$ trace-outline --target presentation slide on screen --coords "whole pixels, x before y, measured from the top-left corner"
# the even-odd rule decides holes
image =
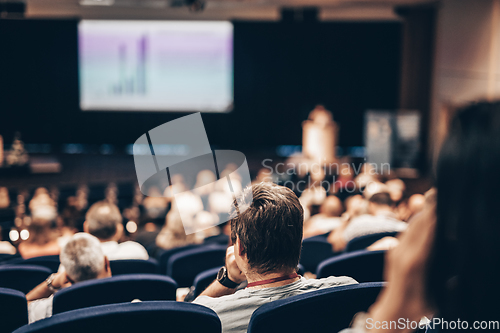
[[[79,24],[79,58],[80,106],[82,110],[125,111],[181,111],[226,112],[231,111],[233,103],[233,27],[230,22],[222,21],[201,22],[195,21],[122,21],[82,20]]]

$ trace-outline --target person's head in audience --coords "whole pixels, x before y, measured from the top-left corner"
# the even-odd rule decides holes
[[[367,201],[361,195],[357,194],[358,195],[351,196],[347,198],[346,198],[345,202],[346,212],[347,213],[349,217],[353,217],[364,214],[367,212],[368,204],[367,206]]]
[[[162,219],[165,217],[167,209],[167,202],[160,191],[156,186],[152,186],[152,187],[148,189],[148,194],[143,200],[142,204],[145,210],[145,215],[144,213],[146,219],[153,219],[153,220],[158,218]]]
[[[60,248],[57,242],[59,236],[59,232],[57,228],[57,212],[55,208],[50,206],[40,206],[32,211],[31,221],[27,229],[29,233],[28,239],[19,244],[19,253],[25,258],[49,255],[55,255],[59,254]]]
[[[201,196],[205,196],[208,195],[213,192],[215,187],[215,183],[217,180],[216,176],[214,172],[210,170],[202,170],[197,174],[196,181],[194,188],[196,193]]]
[[[84,223],[84,231],[98,238],[101,242],[116,241],[120,239],[123,233],[122,216],[117,206],[111,203],[105,201],[101,201],[92,205],[89,209],[86,215],[86,219]]]
[[[396,203],[401,201],[403,197],[404,192],[405,188],[406,187],[404,182],[400,179],[391,179],[386,182],[385,185],[387,185],[387,188],[392,200]]]
[[[296,195],[290,189],[267,182],[262,182],[244,190],[241,200],[237,204],[239,208],[248,206],[245,210],[231,219],[231,238],[234,245],[235,259],[238,266],[247,278],[254,277],[264,274],[275,273],[292,274],[296,269],[300,256],[303,230],[303,209]]]
[[[161,248],[165,250],[180,247],[186,246],[192,244],[198,243],[198,241],[195,234],[186,235],[182,221],[181,217],[177,209],[178,208],[174,208],[170,210],[166,217],[166,222],[164,226],[158,235],[156,239],[156,245]]]
[[[389,193],[389,189],[387,185],[378,181],[371,181],[373,182],[369,182],[363,190],[362,193],[365,199],[370,199],[374,194],[384,192]]]
[[[420,212],[424,208],[425,200],[425,196],[421,194],[413,194],[408,200],[408,210],[410,211],[411,215],[414,215]]]
[[[262,168],[259,170],[254,183],[267,182],[272,182],[273,180],[272,173],[269,169],[265,168]]]
[[[60,260],[69,281],[75,283],[94,279],[110,277],[111,275],[111,271],[108,258],[103,253],[100,242],[97,238],[86,233],[78,233],[73,235],[62,249],[60,255]]]
[[[368,213],[372,215],[376,215],[387,212],[392,212],[394,207],[394,203],[389,193],[385,192],[380,192],[372,195],[368,201]]]
[[[325,200],[320,207],[320,214],[321,214],[327,217],[340,217],[344,210],[343,204],[339,198],[335,196],[328,196]]]
[[[39,207],[48,206],[55,207],[55,203],[52,198],[51,198],[47,189],[43,187],[41,187],[36,189],[34,195],[29,204],[29,208],[33,211]]]

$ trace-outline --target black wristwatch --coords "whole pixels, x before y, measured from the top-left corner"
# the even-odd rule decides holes
[[[230,289],[235,289],[239,284],[230,280],[228,276],[228,272],[226,267],[224,265],[219,271],[217,275],[217,281],[224,286]]]

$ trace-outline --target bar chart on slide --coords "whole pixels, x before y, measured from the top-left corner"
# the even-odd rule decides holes
[[[119,55],[120,77],[119,81],[112,85],[110,89],[114,95],[121,95],[146,94],[146,62],[147,36],[142,36],[137,43],[137,59],[134,64],[130,67],[127,56],[127,45],[123,44],[119,45]]]
[[[79,53],[80,105],[82,110],[127,111],[189,111],[226,112],[231,110],[233,101],[233,28],[230,22],[197,22],[115,21],[83,20],[79,25]]]

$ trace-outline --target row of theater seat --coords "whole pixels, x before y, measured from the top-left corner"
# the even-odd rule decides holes
[[[87,307],[124,302],[130,302],[136,299],[143,301],[164,300],[175,300],[178,284],[170,277],[157,274],[128,274],[116,275],[111,278],[82,282],[60,291],[55,294],[53,302],[53,313],[56,314]],[[320,264],[318,271],[318,277],[324,277],[332,275],[344,275],[354,277],[358,282],[373,281],[382,281],[384,251],[378,251],[372,252],[363,250],[331,258]],[[27,320],[25,294],[35,286],[47,278],[52,271],[45,267],[24,265],[2,265],[0,269],[0,287],[9,287],[19,289],[17,290],[2,288],[0,292],[0,304],[11,304],[8,298],[4,299],[3,291],[13,292],[22,297],[24,311],[10,309],[7,313],[20,314],[21,318],[14,316],[9,316],[8,320],[14,321],[14,325]],[[197,297],[216,277],[219,266],[199,273],[194,279],[192,290],[193,297]],[[113,264],[119,263],[136,264],[144,261],[112,261]]]
[[[320,235],[304,239],[301,254],[300,262],[304,267],[306,271],[316,272],[320,263],[330,258],[348,253],[365,249],[377,241],[385,237],[394,237],[398,234],[395,232],[388,232],[384,233],[379,233],[367,235],[355,238],[348,243],[345,250],[341,252],[332,252],[332,245],[327,240],[327,235]]]
[[[167,267],[166,274],[159,274],[159,266],[156,260],[152,259],[146,260],[115,260],[110,262],[111,270],[114,277],[126,274],[157,274],[161,277],[165,275],[173,279],[179,287],[190,287],[196,285],[195,281],[200,281],[199,274],[211,275],[215,277],[217,269],[224,265],[226,247],[220,245],[195,248],[177,253],[170,258]],[[319,263],[316,273],[318,278],[343,275],[353,277],[359,282],[374,282],[383,281],[384,251],[371,251],[361,250],[332,257]],[[20,259],[11,260],[0,266],[0,286],[19,290],[27,293],[46,278],[50,274],[57,271],[59,266],[59,260],[57,256],[32,258],[24,260]],[[304,274],[305,268],[300,264],[298,268],[299,273]]]
[[[54,314],[97,305],[127,302],[137,299],[144,301],[163,300],[175,300],[177,287],[191,287],[192,297],[198,296],[216,277],[219,268],[224,264],[226,245],[210,244],[200,246],[190,246],[166,251],[160,256],[160,260],[166,261],[165,269],[161,269],[161,265],[155,259],[143,260],[121,260],[111,261],[112,278],[107,279],[83,282],[59,292],[54,299]],[[316,272],[318,278],[330,276],[351,276],[359,282],[375,282],[382,281],[383,275],[384,251],[368,251],[362,250],[338,255],[334,254],[318,264]],[[20,290],[26,304],[24,294],[40,283],[59,268],[59,258],[55,256],[33,258],[24,260],[19,258],[5,261],[0,266],[0,286]],[[322,246],[327,243],[325,237],[314,237],[303,241],[303,257],[307,257],[309,252],[314,252],[320,257],[328,251],[318,251],[318,244]],[[299,264],[299,273],[303,274],[305,269]],[[160,275],[162,271],[169,276]],[[331,251],[329,243],[327,248]]]
[[[195,304],[170,301],[147,301],[136,303],[123,303],[97,306],[60,313],[30,325],[25,325],[16,330],[15,333],[49,333],[70,332],[74,333],[83,332],[101,333],[118,332],[124,333],[149,332],[194,332],[217,333],[221,332],[221,323],[215,312],[205,307]],[[254,312],[250,320],[248,333],[289,332],[337,332],[349,325],[353,316],[360,311],[366,311],[375,300],[384,286],[382,282],[343,286],[318,290],[276,301],[264,305]],[[16,311],[26,310],[26,304],[21,295],[11,291],[8,302],[2,302],[2,313],[5,313],[4,304],[9,304],[9,313]],[[3,326],[3,329],[12,329],[16,326]],[[0,288],[0,295],[5,291]],[[19,305],[16,310],[13,305]]]

